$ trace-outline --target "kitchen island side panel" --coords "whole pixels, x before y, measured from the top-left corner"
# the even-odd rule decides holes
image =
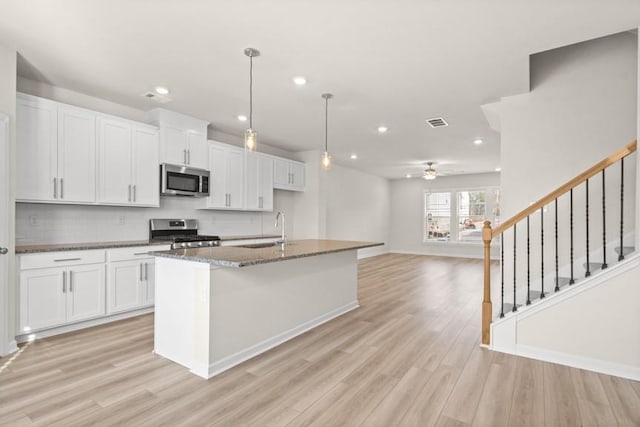
[[[209,345],[212,365],[224,360],[233,359],[252,349],[260,353],[272,343],[280,343],[358,306],[357,295],[357,250],[341,252],[239,268],[219,268],[211,270],[211,289],[210,312],[211,324]]]

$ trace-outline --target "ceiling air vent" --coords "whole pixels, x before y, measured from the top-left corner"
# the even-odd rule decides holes
[[[443,127],[444,127],[448,126],[448,123],[441,117],[437,117],[439,118],[435,118],[427,119],[426,121],[432,128]]]
[[[148,99],[150,99],[162,104],[167,103],[171,101],[171,98],[166,95],[160,95],[156,93],[152,92],[147,92],[142,95],[142,96]]]

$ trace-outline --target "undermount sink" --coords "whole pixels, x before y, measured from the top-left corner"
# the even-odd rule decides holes
[[[279,242],[268,242],[266,243],[262,243],[243,245],[238,245],[238,247],[255,249],[258,248],[266,248],[271,247],[280,246],[283,244]],[[284,244],[287,245],[291,245],[288,243]]]

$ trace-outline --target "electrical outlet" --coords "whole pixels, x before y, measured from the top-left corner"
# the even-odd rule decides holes
[[[29,224],[33,226],[37,226],[38,224],[38,218],[36,216],[32,215],[33,216],[29,216]]]
[[[121,225],[125,225],[125,216],[119,216],[118,220],[118,224]]]

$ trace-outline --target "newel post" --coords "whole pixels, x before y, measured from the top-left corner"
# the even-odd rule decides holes
[[[484,294],[482,306],[482,344],[489,345],[490,341],[490,326],[492,315],[491,290],[491,265],[490,248],[492,237],[491,221],[484,221],[482,232],[482,236],[484,249]]]

